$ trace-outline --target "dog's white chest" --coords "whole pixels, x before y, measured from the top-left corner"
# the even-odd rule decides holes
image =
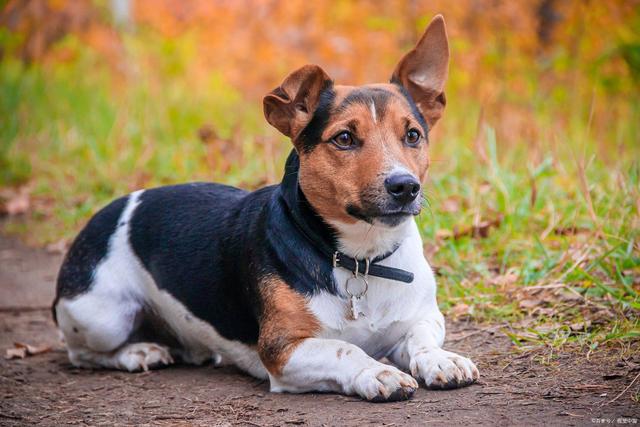
[[[424,310],[438,309],[435,303],[435,281],[430,268],[423,255],[422,244],[417,228],[413,224],[414,228],[396,252],[379,264],[402,269],[414,273],[414,280],[410,284],[372,276],[368,277],[369,288],[355,303],[357,319],[352,318],[352,300],[349,294],[358,294],[363,288],[359,279],[353,279],[353,273],[342,268],[333,269],[338,289],[338,294],[322,292],[312,297],[310,301],[310,307],[323,326],[323,337],[343,340],[357,345],[371,355],[385,355],[414,322],[424,314]],[[351,292],[347,292],[347,281]]]

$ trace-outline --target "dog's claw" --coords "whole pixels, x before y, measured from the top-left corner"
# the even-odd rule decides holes
[[[413,395],[415,393],[416,389],[412,387],[402,387],[398,389],[385,396],[378,395],[369,401],[376,403],[396,402],[410,399]]]

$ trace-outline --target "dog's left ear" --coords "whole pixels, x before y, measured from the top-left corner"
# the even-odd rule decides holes
[[[398,64],[393,74],[391,81],[402,85],[409,93],[430,127],[434,125],[442,115],[446,102],[444,87],[448,74],[449,50],[445,22],[441,14],[433,18],[422,37],[412,51],[406,54]]]

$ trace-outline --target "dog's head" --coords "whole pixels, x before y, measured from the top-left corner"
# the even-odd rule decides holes
[[[415,47],[401,59],[392,75],[391,83],[367,85],[359,87],[335,85],[327,74],[318,66],[307,65],[290,74],[281,85],[264,97],[264,110],[267,121],[292,140],[300,158],[299,183],[308,201],[324,219],[351,224],[360,221],[392,227],[420,212],[422,201],[421,184],[425,178],[429,164],[428,149],[428,132],[441,116],[446,103],[443,89],[448,72],[449,50],[444,20],[439,14],[432,21]]]

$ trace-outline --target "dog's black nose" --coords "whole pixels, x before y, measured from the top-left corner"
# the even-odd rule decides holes
[[[420,184],[414,176],[404,173],[406,174],[395,174],[386,178],[384,182],[387,192],[397,201],[403,204],[409,203],[416,199],[420,191]]]

